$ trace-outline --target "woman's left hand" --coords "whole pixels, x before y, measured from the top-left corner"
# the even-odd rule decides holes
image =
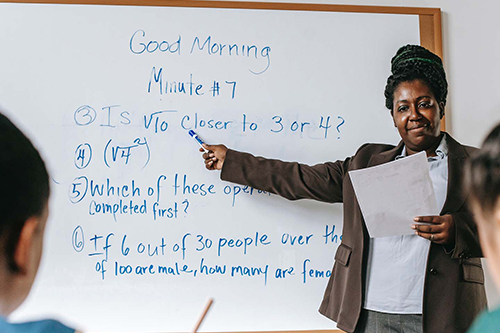
[[[423,216],[415,217],[414,220],[415,222],[424,223],[429,223],[430,225],[415,224],[411,226],[415,231],[416,234],[423,238],[428,239],[432,242],[445,245],[452,248],[455,244],[455,226],[453,218],[450,214],[440,216]]]

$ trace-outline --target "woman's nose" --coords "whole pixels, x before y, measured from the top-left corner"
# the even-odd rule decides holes
[[[422,116],[419,111],[417,106],[416,105],[412,105],[411,107],[410,105],[410,115],[409,119],[413,121],[419,120],[423,117]]]

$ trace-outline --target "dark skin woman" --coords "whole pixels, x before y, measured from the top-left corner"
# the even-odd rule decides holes
[[[337,323],[337,327],[347,332],[379,333],[392,332],[465,332],[476,316],[486,305],[483,273],[479,257],[482,256],[475,223],[466,204],[467,194],[462,191],[463,164],[476,149],[464,146],[440,129],[445,109],[448,87],[441,58],[420,46],[408,45],[399,49],[391,62],[392,75],[388,78],[385,90],[386,104],[401,138],[399,145],[365,144],[352,156],[343,161],[329,162],[312,166],[263,158],[232,150],[223,145],[204,145],[208,152],[203,154],[207,170],[220,170],[222,179],[272,192],[291,200],[307,198],[331,203],[342,202],[344,211],[343,238],[335,256],[335,263],[319,312]],[[422,151],[426,152],[432,181],[441,213],[435,216],[415,216],[412,227],[417,235],[374,238],[369,237],[347,172],[396,160]]]

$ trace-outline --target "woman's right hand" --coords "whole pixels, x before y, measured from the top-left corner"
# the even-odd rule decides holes
[[[211,145],[203,144],[203,147],[209,151],[201,156],[205,159],[205,167],[209,170],[221,170],[225,159],[228,148],[222,144],[218,145]],[[204,152],[204,150],[200,148],[200,152]]]

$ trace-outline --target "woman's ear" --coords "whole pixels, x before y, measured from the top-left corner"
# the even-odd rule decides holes
[[[498,197],[497,200],[496,204],[494,208],[493,214],[493,222],[495,223],[495,227],[499,229],[500,231],[500,197]]]
[[[487,238],[487,241],[485,245],[489,246],[494,252],[499,253],[500,247],[500,197],[492,211],[486,216],[482,215],[482,211],[479,209],[480,216],[483,232],[483,238]],[[476,209],[476,216],[478,213]],[[483,244],[480,245],[484,246]]]
[[[30,268],[30,261],[32,257],[33,257],[31,253],[34,241],[38,233],[39,225],[41,222],[38,217],[30,217],[25,223],[21,231],[14,255],[14,260],[16,264],[19,269],[19,273],[24,275],[28,273]]]

